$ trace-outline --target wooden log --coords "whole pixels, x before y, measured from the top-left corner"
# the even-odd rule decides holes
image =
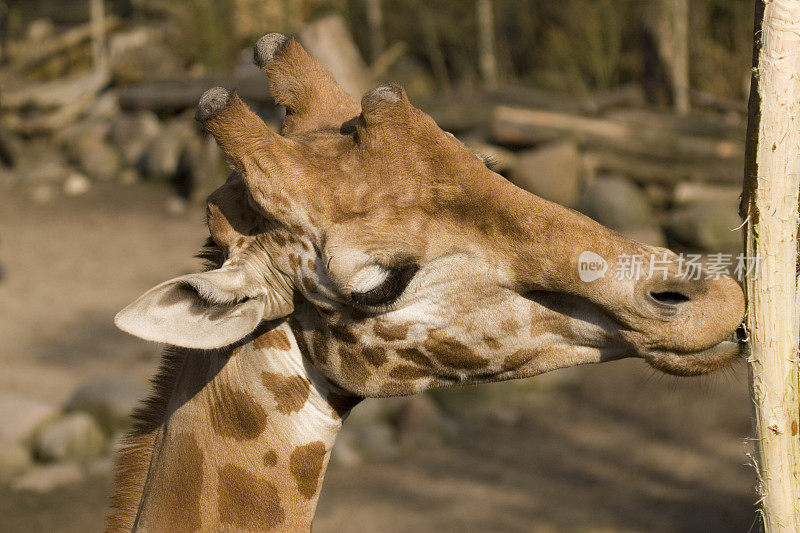
[[[11,59],[10,69],[16,72],[23,72],[36,67],[56,55],[87,42],[93,37],[94,32],[98,30],[97,26],[90,23],[71,28],[57,36],[35,45],[28,45],[23,48],[15,47],[16,52]],[[119,27],[120,21],[114,17],[104,17],[104,30],[106,34]]]
[[[745,138],[746,123],[741,116],[720,116],[715,113],[702,113],[695,109],[690,116],[680,116],[670,112],[661,112],[649,109],[627,108],[620,108],[604,112],[604,118],[615,121],[622,122],[636,128],[650,128],[655,127],[662,128],[675,135],[698,136],[736,140],[744,142]]]
[[[732,113],[736,113],[744,115],[747,113],[747,102],[742,99],[737,99],[721,97],[706,91],[696,90],[691,90],[691,101],[694,106],[713,110],[721,112]]]
[[[319,61],[331,74],[344,90],[358,100],[370,88],[371,82],[367,68],[347,29],[346,24],[342,16],[337,14],[332,14],[302,26],[297,33],[300,43],[305,47],[309,54]]]
[[[668,185],[674,185],[686,180],[727,184],[739,183],[743,161],[743,157],[729,160],[710,159],[703,161],[682,161],[678,159],[663,159],[642,155],[625,154],[599,150],[595,151],[590,150],[585,153],[586,162],[585,166],[594,172],[601,171],[623,174],[640,183],[658,183]]]
[[[800,420],[800,382],[798,378],[798,344],[800,340],[800,293],[797,275],[800,174],[800,125],[796,119],[800,110],[800,0],[756,0],[756,17],[754,63],[749,113],[748,160],[746,167],[742,205],[747,222],[746,255],[760,259],[758,271],[750,273],[746,279],[750,387],[754,410],[756,453],[754,460],[758,481],[757,487],[764,532],[800,531],[800,441],[798,435]]]
[[[645,96],[642,87],[638,84],[628,84],[587,96],[580,103],[579,109],[586,114],[598,114],[603,113],[611,108],[618,107],[642,106],[645,102]]]
[[[88,96],[92,98],[109,83],[110,79],[108,72],[101,70],[94,70],[86,75],[70,79],[56,80],[27,85],[13,89],[3,91],[0,95],[0,109],[5,111],[12,110],[18,110],[22,108],[33,108],[41,110],[55,109],[71,105],[77,100],[81,100]]]
[[[594,118],[571,114],[531,109],[518,109],[499,105],[493,112],[490,129],[495,140],[502,143],[520,145],[531,145],[563,138],[570,138],[587,148],[607,150],[619,153],[668,159],[691,160],[719,159],[724,160],[738,160],[743,152],[743,143],[734,140],[676,134],[655,124],[639,127],[606,118]]]
[[[120,91],[119,98],[121,107],[128,110],[145,109],[164,114],[176,113],[196,106],[201,95],[208,89],[215,86],[229,86],[235,89],[242,99],[251,103],[272,104],[273,100],[269,92],[269,84],[265,77],[257,73],[252,76],[246,76],[235,79],[232,84],[229,77],[207,77],[196,79],[178,78],[153,80],[125,88]]]

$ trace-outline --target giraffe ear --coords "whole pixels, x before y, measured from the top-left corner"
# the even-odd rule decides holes
[[[114,322],[121,330],[144,339],[188,348],[213,349],[227,346],[240,340],[253,331],[262,321],[276,319],[290,314],[293,310],[291,289],[283,283],[275,283],[266,288],[249,282],[245,268],[227,265],[217,270],[181,276],[155,286],[117,314]]]

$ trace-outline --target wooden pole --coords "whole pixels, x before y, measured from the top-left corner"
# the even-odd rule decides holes
[[[799,410],[798,381],[798,346],[800,331],[797,266],[798,254],[798,193],[800,186],[800,91],[800,0],[756,0],[756,41],[749,113],[747,158],[742,210],[747,219],[746,250],[749,257],[758,258],[758,271],[749,273],[746,280],[748,307],[747,325],[750,333],[748,358],[756,437],[755,463],[764,529],[768,532],[800,531],[800,484],[798,479],[800,444],[798,437]]]
[[[476,11],[479,36],[479,52],[480,68],[481,74],[484,84],[487,88],[494,88],[497,84],[497,64],[495,52],[495,42],[493,9],[492,0],[477,0],[476,5]]]
[[[673,99],[675,110],[679,115],[685,115],[689,113],[690,109],[689,53],[689,33],[688,29],[689,13],[689,0],[669,0],[673,6],[673,30],[675,54],[672,66],[672,76]]]
[[[681,115],[687,115],[690,106],[689,59],[689,0],[659,0],[651,2],[646,2],[646,12],[645,22],[655,41],[658,56],[666,71],[674,110]]]
[[[385,45],[385,40],[382,5],[380,0],[365,0],[365,5],[370,38],[370,63],[374,64],[384,51]]]
[[[97,70],[104,70],[106,66],[105,27],[105,13],[103,0],[90,0],[90,15],[92,35],[92,50],[94,66]]]

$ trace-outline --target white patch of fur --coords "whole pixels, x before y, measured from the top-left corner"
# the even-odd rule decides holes
[[[352,293],[362,293],[367,292],[378,287],[384,283],[389,275],[389,271],[377,264],[370,264],[355,273],[345,287]]]

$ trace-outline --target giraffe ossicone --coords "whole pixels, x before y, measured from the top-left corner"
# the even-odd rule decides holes
[[[361,398],[406,395],[437,387],[522,378],[564,367],[638,356],[662,371],[682,375],[702,374],[725,366],[740,354],[739,344],[731,339],[744,314],[743,292],[730,276],[682,277],[676,254],[627,239],[580,214],[527,193],[488,169],[482,160],[413,105],[399,86],[386,84],[367,93],[359,106],[292,38],[270,33],[255,45],[254,60],[269,77],[274,98],[288,110],[280,133],[273,132],[232,92],[216,87],[201,97],[197,116],[221,147],[234,173],[207,200],[208,247],[203,255],[213,262],[206,272],[182,276],[156,286],[118,314],[115,323],[135,336],[171,344],[155,382],[154,393],[137,415],[139,422],[120,450],[109,531],[251,530],[308,531],[330,452],[343,418]],[[583,277],[580,264],[586,254],[610,271],[619,257],[637,255],[675,259],[661,277],[622,279],[610,275]]]

